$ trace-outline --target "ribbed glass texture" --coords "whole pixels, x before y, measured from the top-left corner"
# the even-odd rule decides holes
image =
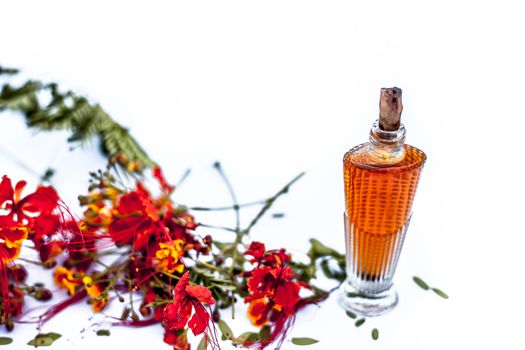
[[[356,147],[347,153],[344,160],[345,193],[346,201],[345,224],[348,284],[363,294],[375,294],[390,289],[411,216],[413,201],[422,168],[426,157],[424,153],[415,147],[404,145],[405,156],[401,162],[395,165],[383,166],[377,164],[377,157],[371,161],[368,143]]]

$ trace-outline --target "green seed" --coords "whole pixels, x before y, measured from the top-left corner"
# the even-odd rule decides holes
[[[374,328],[371,333],[371,335],[373,340],[377,340],[379,337],[379,332],[377,328]]]
[[[0,337],[0,345],[7,345],[12,343],[13,341],[13,339],[8,337]]]
[[[219,328],[221,331],[222,335],[226,341],[226,339],[230,339],[233,337],[233,333],[231,329],[224,320],[219,320],[218,323]]]
[[[355,322],[355,327],[359,327],[365,323],[365,319],[363,318],[360,319]]]
[[[347,311],[346,314],[349,318],[354,319],[358,318],[356,317],[358,316],[354,313],[350,311]]]
[[[432,292],[433,290],[436,294],[445,299],[449,299],[449,296],[444,292],[437,288],[432,288]]]
[[[292,338],[291,341],[293,344],[298,345],[310,345],[319,342],[318,340],[310,338]]]
[[[420,287],[425,290],[429,290],[429,288],[428,284],[418,277],[416,276],[414,276],[413,279],[416,284]]]

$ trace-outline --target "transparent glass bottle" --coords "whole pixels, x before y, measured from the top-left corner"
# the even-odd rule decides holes
[[[392,289],[392,281],[412,212],[412,204],[426,156],[422,151],[414,147],[404,144],[406,132],[400,118],[402,108],[401,99],[401,90],[397,88],[381,89],[380,111],[380,119],[374,123],[370,132],[370,142],[356,146],[344,155],[345,221],[347,280],[344,284],[340,302],[345,309],[367,316],[381,315],[396,306],[398,299],[397,293]]]

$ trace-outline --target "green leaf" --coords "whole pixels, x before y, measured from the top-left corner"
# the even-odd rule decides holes
[[[366,320],[365,318],[360,318],[362,319],[358,319],[355,323],[355,327],[359,327],[364,324]]]
[[[326,246],[318,240],[316,239],[310,239],[311,247],[308,253],[308,256],[313,259],[317,259],[318,258],[327,256],[331,256],[335,258],[342,258],[343,256],[342,254],[333,249]]]
[[[46,334],[42,333],[37,335],[34,339],[28,342],[27,345],[33,346],[35,347],[44,346],[48,346],[52,345],[55,341],[61,337],[61,335],[57,333],[51,332]]]
[[[111,165],[118,165],[125,171],[129,173],[140,173],[144,167],[153,167],[155,164],[126,128],[115,122],[99,104],[93,103],[86,98],[69,91],[62,92],[55,83],[45,84],[41,82],[30,80],[20,86],[14,86],[4,83],[0,92],[0,110],[9,109],[20,112],[24,115],[28,127],[40,130],[66,130],[71,133],[67,141],[83,144],[97,136],[103,152],[107,157]],[[4,69],[0,68],[0,72],[7,73],[17,71],[12,69]],[[47,95],[51,97],[50,101],[41,97]]]
[[[236,291],[237,289],[237,287],[232,285],[218,284],[214,283],[210,283],[209,287],[207,288],[211,288],[213,287],[218,288],[222,290]]]
[[[262,327],[259,333],[261,341],[265,342],[266,341],[269,339],[270,339],[271,333],[271,327],[268,325],[266,325]]]
[[[233,337],[233,333],[231,329],[226,323],[225,321],[221,320],[219,320],[218,323],[219,328],[221,331],[224,340],[229,339],[230,339]]]
[[[314,344],[320,342],[317,340],[312,338],[302,337],[300,338],[292,338],[291,341],[293,344],[302,346]]]
[[[197,350],[206,350],[208,347],[208,341],[207,336],[203,336],[197,348]]]
[[[257,342],[259,339],[259,333],[250,332],[246,332],[242,334],[237,338],[243,343],[247,342],[252,343]]]
[[[105,329],[100,329],[102,330],[98,330],[96,333],[97,336],[110,336],[110,334],[111,334],[109,330]]]
[[[433,290],[436,294],[445,299],[449,299],[449,297],[446,293],[441,290],[437,288],[432,288],[432,292]]]
[[[13,341],[13,339],[9,337],[0,337],[0,345],[7,345],[12,343]]]
[[[55,341],[56,340],[60,338],[61,336],[62,335],[54,332],[49,332],[51,333],[47,333],[46,335]]]
[[[346,315],[350,318],[352,319],[356,319],[357,317],[358,316],[354,313],[350,311],[346,311]]]
[[[379,337],[379,332],[377,328],[374,328],[371,333],[371,335],[373,340],[377,340]]]
[[[427,283],[425,282],[420,278],[416,276],[413,276],[413,281],[421,288],[425,290],[429,290],[429,287]]]

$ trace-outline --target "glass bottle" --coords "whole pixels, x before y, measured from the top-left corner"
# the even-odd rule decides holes
[[[421,171],[426,159],[425,153],[415,147],[404,144],[406,132],[400,120],[402,108],[402,90],[394,87],[381,89],[380,106],[380,116],[370,130],[370,142],[356,146],[344,155],[345,223],[347,280],[344,284],[340,302],[343,308],[367,316],[379,315],[392,309],[398,303],[398,296],[392,287],[392,281],[412,212],[412,206]]]

